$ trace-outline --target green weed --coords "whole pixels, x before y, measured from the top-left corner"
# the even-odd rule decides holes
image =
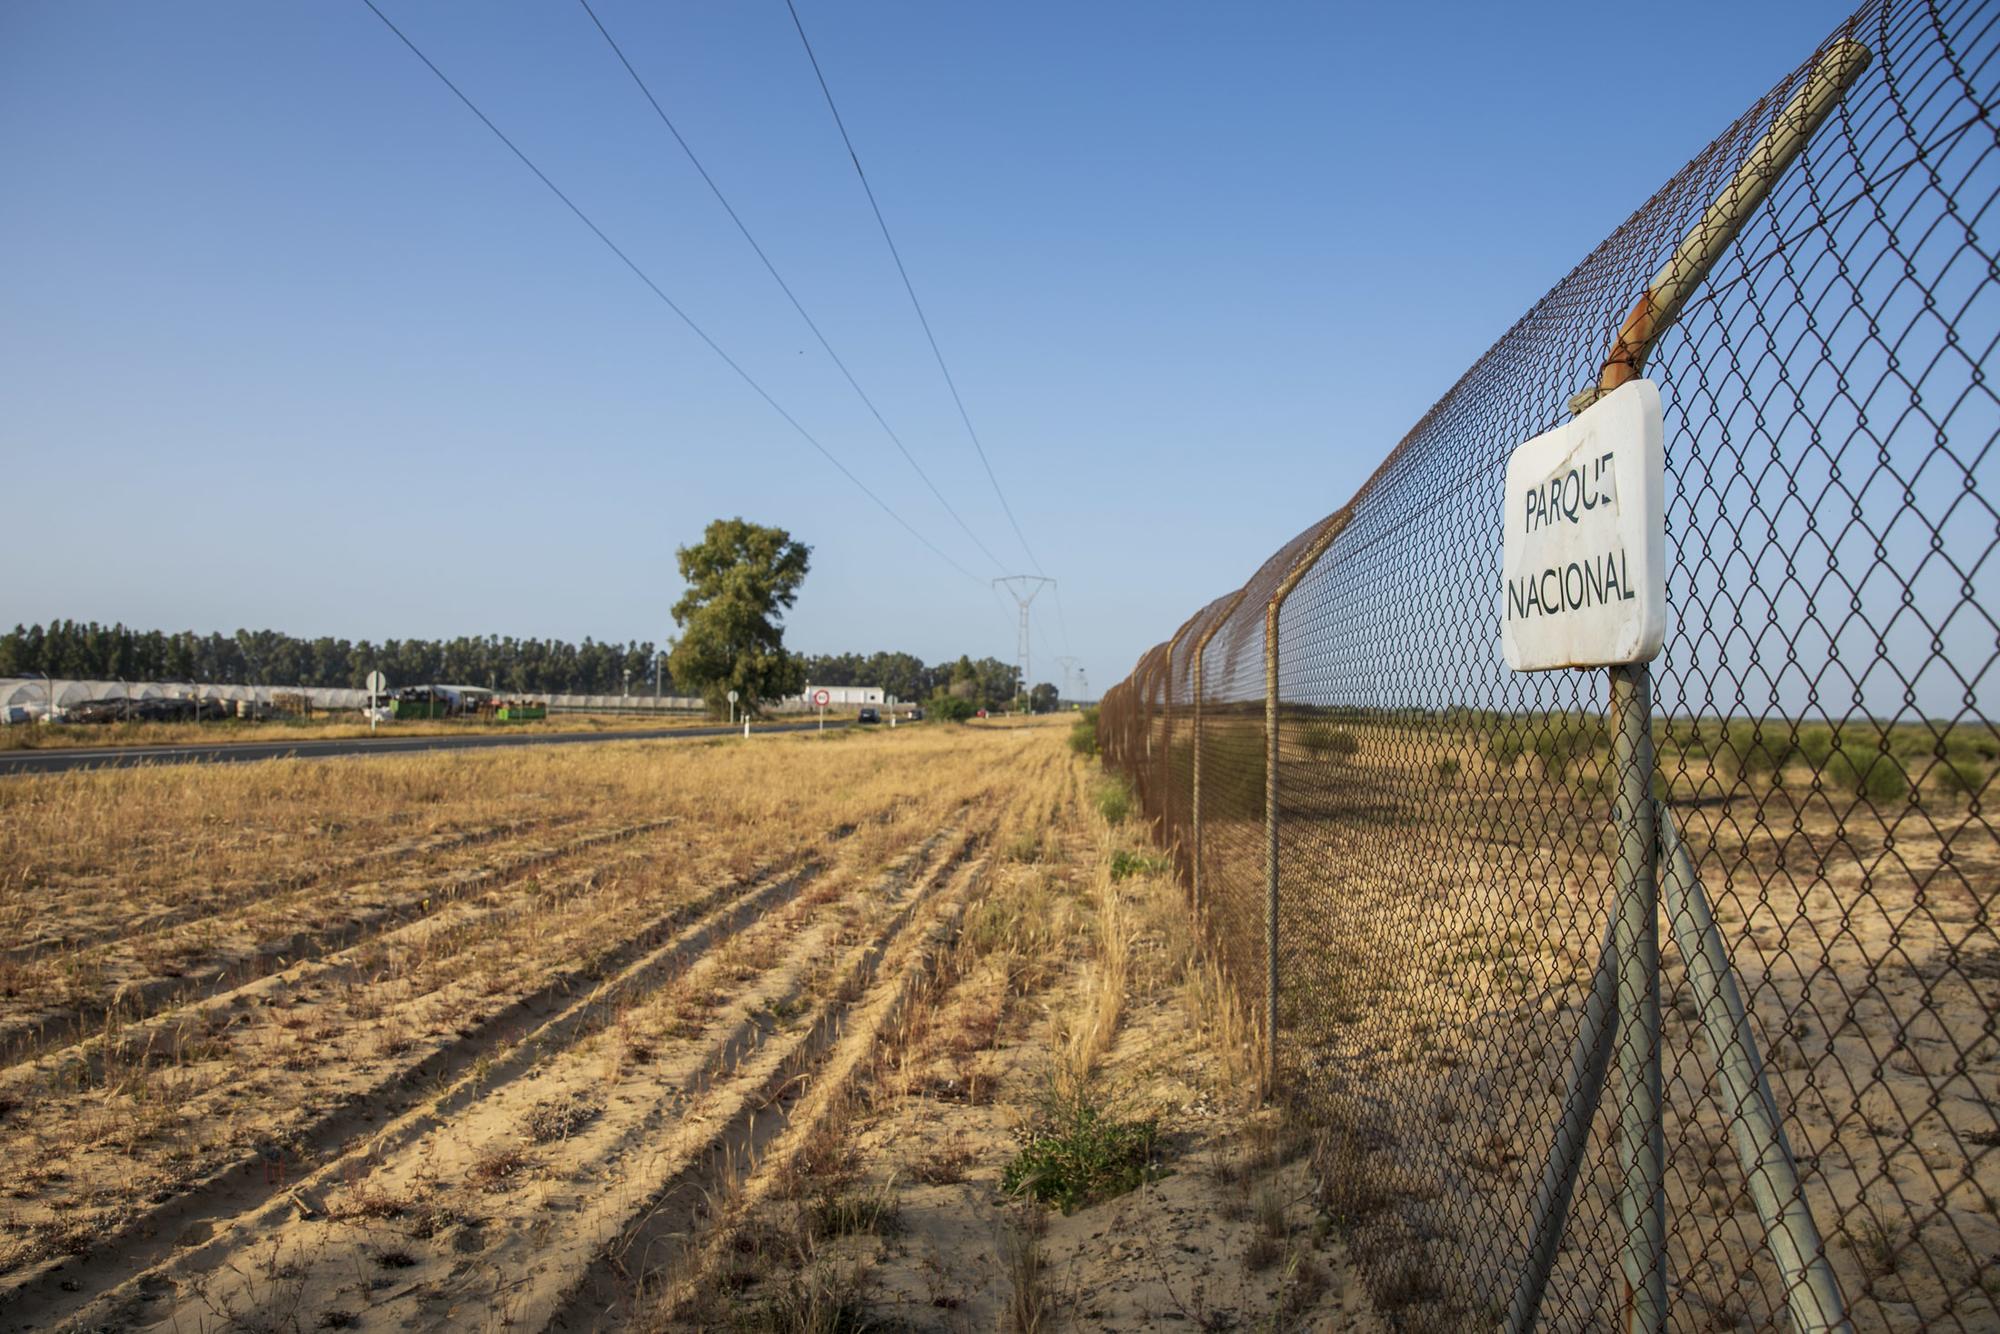
[[[1099,718],[1099,709],[1093,706],[1080,711],[1071,728],[1068,739],[1069,748],[1077,754],[1094,758],[1099,752],[1097,731]]]
[[[1833,753],[1824,770],[1828,778],[1857,797],[1877,801],[1892,801],[1902,798],[1909,790],[1908,778],[1902,767],[1886,750],[1842,750]]]
[[[1119,849],[1113,855],[1110,865],[1111,880],[1120,881],[1136,875],[1153,875],[1164,874],[1168,869],[1168,863],[1165,858]]]
[[[1130,814],[1132,799],[1131,787],[1122,776],[1112,775],[1099,782],[1094,791],[1094,800],[1101,816],[1110,824],[1115,826],[1123,823]]]
[[[1065,1213],[1132,1191],[1156,1174],[1152,1159],[1159,1128],[1155,1119],[1127,1120],[1112,1115],[1085,1087],[1066,1091],[1051,1087],[1040,1114],[1023,1147],[1003,1172],[1002,1189],[1058,1208]]]

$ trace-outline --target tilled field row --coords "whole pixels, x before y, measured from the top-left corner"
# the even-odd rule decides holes
[[[303,860],[276,873],[217,883],[209,876],[192,874],[175,881],[147,883],[144,902],[134,903],[134,889],[127,877],[102,875],[81,883],[60,883],[47,887],[60,910],[42,913],[28,927],[21,940],[0,949],[0,965],[21,965],[49,955],[73,954],[223,913],[295,890],[328,883],[383,863],[401,863],[405,872],[415,868],[435,870],[431,859],[494,842],[522,838],[539,831],[559,831],[578,822],[581,817],[566,813],[542,820],[519,819],[416,836],[337,856]]]
[[[64,1266],[66,1258],[129,1244],[248,1182],[286,1176],[288,1166],[341,1139],[355,1121],[378,1117],[385,1106],[501,1045],[648,937],[759,887],[757,881],[731,882],[693,901],[669,899],[653,919],[606,934],[606,920],[624,916],[649,887],[642,878],[611,879],[599,867],[578,878],[605,882],[594,892],[579,882],[568,906],[583,909],[524,951],[518,936],[527,922],[494,923],[478,938],[461,922],[429,918],[362,946],[302,964],[155,1018],[96,1050],[10,1070],[0,1084],[0,1100],[9,1105],[0,1140],[21,1168],[6,1207],[0,1245],[0,1295]],[[383,964],[397,954],[417,962],[393,975]]]
[[[904,820],[887,870],[870,875],[865,854],[724,906],[597,974],[599,984],[546,1014],[515,1043],[461,1069],[430,1096],[371,1133],[353,1135],[295,1189],[268,1182],[262,1197],[217,1218],[213,1235],[179,1254],[102,1264],[79,1299],[43,1283],[22,1315],[124,1326],[257,1319],[334,1327],[362,1318],[422,1326],[459,1325],[475,1319],[541,1326],[565,1310],[593,1310],[620,1269],[618,1240],[664,1204],[701,1158],[737,1135],[816,1064],[847,1005],[867,992],[880,962],[949,885],[957,892],[975,873],[965,862],[991,820],[970,815],[938,834],[935,820]]]
[[[730,931],[807,882],[796,852],[780,856],[763,875],[732,876],[721,889],[668,893],[651,867],[663,850],[642,837],[603,861],[504,895],[465,899],[356,945],[198,1000],[0,1076],[0,1146],[22,1169],[0,1216],[0,1302],[61,1270],[58,1286],[79,1284],[74,1256],[164,1230],[266,1179],[281,1181],[343,1134],[350,1120],[378,1115],[394,1095],[455,1074],[514,1044],[547,1006],[621,967],[704,913],[727,913]],[[886,828],[860,844],[907,836]],[[730,901],[747,896],[750,907],[733,913]],[[741,861],[739,849],[711,860]]]
[[[323,956],[407,923],[456,907],[601,848],[664,829],[674,822],[663,819],[597,830],[554,843],[513,848],[475,865],[407,874],[388,881],[327,889],[311,885],[180,923],[141,929],[91,947],[44,957],[13,971],[0,1005],[0,1062],[11,1063],[101,1039],[102,1032],[207,995],[221,994],[293,962]]]

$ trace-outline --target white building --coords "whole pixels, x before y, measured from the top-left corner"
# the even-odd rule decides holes
[[[828,695],[827,707],[834,708],[853,707],[865,705],[881,705],[886,702],[884,689],[877,687],[855,686],[820,686],[806,684],[801,700],[809,706],[815,705],[817,691],[824,690]]]

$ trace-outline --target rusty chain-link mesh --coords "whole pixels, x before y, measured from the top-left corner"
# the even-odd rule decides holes
[[[1866,5],[1835,34],[1866,45],[1873,58],[1656,345],[1644,371],[1665,397],[1669,638],[1653,669],[1660,820],[1678,829],[1715,913],[1823,1248],[1857,1329],[2000,1329],[2000,938],[2000,848],[1989,812],[2000,745],[1992,713],[2000,408],[1986,371],[2000,333],[2000,13],[1990,6],[1891,2]],[[1807,77],[1809,61],[1733,124],[1498,341],[1412,430],[1347,506],[1284,546],[1241,588],[1205,606],[1102,701],[1101,745],[1176,858],[1228,975],[1264,1012],[1268,790],[1276,790],[1279,961],[1275,1045],[1281,1091],[1322,1129],[1321,1178],[1378,1303],[1409,1328],[1488,1327],[1500,1319],[1527,1260],[1535,1185],[1552,1146],[1581,1013],[1612,908],[1615,848],[1605,672],[1510,673],[1500,654],[1500,480],[1511,448],[1569,418],[1568,399],[1596,380],[1628,309]],[[1669,1325],[1686,1330],[1783,1327],[1786,1287],[1732,1144],[1743,1112],[1719,1085],[1682,954],[1661,926]],[[1615,1328],[1623,1300],[1615,1077],[1595,1121],[1540,1318],[1550,1328]],[[1267,774],[1267,617],[1291,576],[1277,615],[1277,758]]]

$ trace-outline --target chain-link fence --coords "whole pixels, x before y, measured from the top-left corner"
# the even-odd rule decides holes
[[[1406,1327],[1822,1327],[2000,1329],[2000,849],[1991,815],[2000,740],[1992,715],[2000,407],[1986,370],[2000,332],[2000,14],[1991,5],[1870,3],[1656,194],[1457,381],[1344,508],[1284,546],[1240,588],[1203,607],[1103,699],[1100,738],[1178,863],[1226,970],[1272,1026],[1275,1085],[1321,1128],[1321,1178],[1379,1305]],[[1667,640],[1627,705],[1618,749],[1606,670],[1511,673],[1501,657],[1501,481],[1508,453],[1642,366],[1664,396]],[[1621,834],[1650,808],[1660,897],[1640,935],[1620,934]],[[1659,1026],[1645,1025],[1646,994],[1613,993],[1657,932]],[[1659,1191],[1631,1187],[1646,1158],[1647,1067],[1658,1054]],[[1612,136],[1642,134],[1658,73],[1641,64]],[[1698,274],[1667,280],[1705,232],[1721,230]],[[1651,778],[1622,802],[1620,766]],[[1666,1310],[1650,1313],[1655,1251]]]

